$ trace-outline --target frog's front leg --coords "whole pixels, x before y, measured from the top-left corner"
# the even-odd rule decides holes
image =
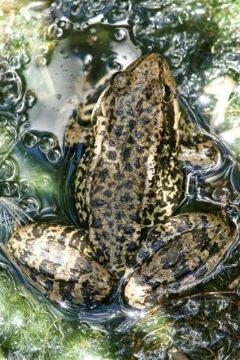
[[[92,305],[100,303],[110,295],[113,283],[109,273],[91,257],[91,250],[87,243],[85,234],[80,230],[70,226],[59,225],[42,223],[43,224],[33,224],[16,229],[7,243],[6,248],[9,258],[15,262],[22,273],[33,286],[46,295],[53,301],[68,301],[75,304]]]
[[[150,306],[160,300],[163,295],[168,292],[178,292],[193,287],[207,276],[217,265],[226,251],[235,239],[232,229],[227,220],[220,215],[216,215],[196,213],[197,214],[182,214],[174,217],[166,223],[155,227],[150,231],[145,244],[140,252],[137,256],[137,262],[140,263],[143,258],[143,265],[131,274],[126,284],[124,291],[125,297],[127,301],[131,306],[139,308]]]
[[[104,89],[108,86],[110,78],[110,74],[106,75],[96,83],[94,87],[86,94],[76,110],[74,110],[72,115],[69,119],[65,129],[65,133],[64,142],[65,148],[70,148],[79,143],[83,144],[87,144],[91,136],[92,124],[91,120],[92,116],[92,112],[100,96]]]

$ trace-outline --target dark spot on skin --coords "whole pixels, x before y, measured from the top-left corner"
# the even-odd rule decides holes
[[[102,226],[101,219],[94,218],[92,221],[91,227],[92,225],[92,227],[98,229],[96,228],[101,228]]]
[[[150,255],[150,253],[148,251],[140,250],[138,254],[138,257],[143,261],[145,261]]]
[[[124,183],[124,188],[128,189],[132,189],[133,185],[132,181],[128,181]]]
[[[134,129],[136,125],[136,121],[132,119],[130,121],[129,119],[128,126],[129,130],[133,130]]]
[[[103,181],[105,181],[107,178],[109,174],[109,170],[106,168],[107,169],[100,170],[99,174],[99,178]]]
[[[44,282],[44,286],[48,292],[51,292],[53,288],[53,281],[49,279],[48,279]]]
[[[122,236],[116,236],[116,241],[119,243],[123,243],[127,240],[126,237]]]
[[[132,135],[129,135],[127,139],[127,143],[132,145],[135,144],[135,140]]]
[[[172,92],[170,88],[167,84],[164,84],[163,86],[162,93],[163,91],[162,97],[163,95],[163,99],[165,102],[169,102],[171,99]]]
[[[142,145],[137,145],[136,147],[136,151],[141,154],[144,152],[144,147],[140,146]]]
[[[166,245],[164,241],[160,240],[156,240],[152,241],[151,245],[151,249],[154,251],[157,251],[162,248]]]
[[[106,190],[105,192],[104,190],[104,195],[109,198],[112,197],[113,193],[111,190]]]
[[[117,109],[116,111],[116,115],[122,117],[124,115],[124,111],[121,109]]]
[[[184,268],[180,269],[174,269],[174,275],[176,279],[177,280],[189,274],[190,272],[191,274],[191,270],[186,266]]]
[[[63,300],[67,300],[67,301],[71,302],[73,298],[71,293],[74,289],[75,286],[75,282],[68,282],[60,281],[59,284],[59,293],[61,296]]]
[[[122,155],[123,160],[128,160],[131,154],[131,148],[124,148],[121,152],[121,157]]]
[[[117,171],[114,176],[114,178],[116,181],[120,181],[123,177],[123,175],[119,172],[121,171]]]
[[[95,200],[91,200],[91,207],[95,208],[104,207],[102,206],[106,205],[106,201],[105,201],[101,199],[93,199]]]
[[[138,140],[142,138],[143,137],[143,133],[141,131],[137,131],[136,133],[136,137]]]
[[[33,228],[32,231],[32,235],[37,238],[41,236],[43,233],[45,227],[41,224],[41,225],[36,224]]]
[[[117,156],[116,152],[114,151],[108,151],[107,154],[107,156],[109,160],[114,160],[112,161],[116,160]]]
[[[121,220],[123,217],[123,213],[119,211],[117,211],[115,216],[116,220]]]
[[[57,272],[58,265],[51,262],[47,260],[43,260],[39,267],[39,273],[40,271],[41,275],[46,276],[50,278],[54,279]]]
[[[140,169],[141,167],[141,162],[140,158],[136,158],[138,159],[135,159],[134,165],[136,169]]]
[[[130,163],[126,163],[128,164],[125,164],[125,170],[129,171],[130,172],[134,171],[133,170],[133,168],[131,164]]]
[[[120,137],[122,135],[123,127],[124,126],[116,125],[114,127],[114,132],[117,137]]]
[[[145,126],[151,122],[151,120],[149,118],[143,117],[142,116],[141,120],[140,120],[142,125]]]
[[[134,228],[129,226],[130,227],[125,227],[123,228],[124,232],[126,235],[130,235],[134,234],[135,230]]]
[[[137,243],[132,241],[133,242],[130,242],[127,246],[127,250],[130,252],[135,252],[138,250],[138,246]]]
[[[123,203],[127,202],[131,202],[132,200],[132,198],[129,193],[126,193],[120,196],[120,201]]]

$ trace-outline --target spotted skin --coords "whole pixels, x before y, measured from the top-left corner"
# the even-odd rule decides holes
[[[32,283],[37,283],[40,290],[56,301],[68,300],[75,304],[90,304],[93,302],[101,302],[105,297],[111,293],[112,287],[112,282],[110,274],[91,258],[92,251],[86,242],[84,233],[74,227],[57,225],[51,225],[43,223],[31,225],[17,229],[12,235],[11,240],[7,245],[8,252],[15,260],[17,264],[25,275],[29,278]]]
[[[177,165],[178,160],[179,140],[178,132],[179,110],[176,95],[176,89],[166,61],[157,61],[155,56],[148,56],[148,63],[143,59],[133,64],[123,72],[116,74],[110,86],[102,96],[93,113],[93,140],[89,150],[92,154],[87,153],[79,167],[76,182],[76,203],[81,220],[87,220],[89,227],[89,240],[94,250],[94,258],[109,269],[118,279],[124,271],[139,248],[141,243],[141,229],[144,224],[150,226],[165,219],[169,216],[179,200],[183,179],[182,174]]]
[[[96,305],[108,299],[122,276],[126,277],[124,296],[127,302],[134,307],[148,306],[158,300],[165,292],[192,286],[209,274],[235,238],[225,215],[215,214],[185,214],[173,216],[173,212],[181,200],[184,180],[181,164],[181,147],[186,144],[186,136],[176,94],[176,87],[167,62],[154,53],[135,61],[125,70],[114,75],[108,88],[101,94],[93,111],[85,152],[76,172],[75,187],[76,206],[80,222],[80,230],[70,226],[46,224],[32,224],[15,230],[6,246],[9,256],[18,266],[27,279],[40,291],[54,301],[69,301],[75,304]],[[74,118],[70,119],[65,141],[70,146],[78,140],[78,135],[71,136],[72,131],[78,131],[84,118],[79,109]]]
[[[158,301],[167,290],[173,292],[185,290],[198,283],[217,266],[224,254],[233,242],[229,240],[234,238],[233,231],[224,217],[220,214],[213,215],[213,214],[194,213],[192,214],[184,214],[173,217],[166,223],[153,227],[147,238],[146,242],[137,256],[137,263],[142,263],[142,266],[135,271],[127,282],[124,292],[127,302],[134,307],[142,308],[153,303]]]

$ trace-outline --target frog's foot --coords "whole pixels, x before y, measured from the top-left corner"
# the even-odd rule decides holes
[[[227,250],[235,239],[231,227],[228,223],[222,216],[209,214],[182,214],[174,217],[168,222],[162,225],[155,226],[149,234],[146,242],[145,249],[140,251],[138,255],[138,262],[143,258],[143,265],[136,270],[131,276],[125,286],[124,293],[126,299],[130,306],[140,308],[147,307],[161,300],[162,296],[168,292],[178,292],[196,286],[199,282],[203,280],[215,269]]]
[[[220,154],[218,152],[215,145],[212,140],[209,140],[202,143],[195,143],[197,144],[186,146],[188,145],[181,145],[181,152],[179,158],[179,160],[190,163],[194,167],[198,166],[203,168],[213,166],[217,164],[219,159]]]
[[[110,275],[104,268],[91,258],[91,250],[88,246],[83,232],[71,226],[67,226],[41,223],[43,224],[34,224],[19,228],[14,231],[6,246],[6,249],[9,257],[19,268],[23,275],[33,286],[52,300],[56,302],[68,301],[77,305],[97,305],[108,297],[112,291],[112,280]]]

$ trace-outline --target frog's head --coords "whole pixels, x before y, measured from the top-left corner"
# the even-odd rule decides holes
[[[114,90],[119,91],[123,90],[127,87],[136,87],[146,92],[149,98],[153,95],[154,98],[159,100],[158,102],[162,101],[166,103],[170,102],[174,98],[176,98],[176,87],[175,82],[172,76],[170,68],[166,60],[158,55],[154,53],[147,55],[140,58],[135,61],[123,71],[115,74],[112,81],[112,86]]]

